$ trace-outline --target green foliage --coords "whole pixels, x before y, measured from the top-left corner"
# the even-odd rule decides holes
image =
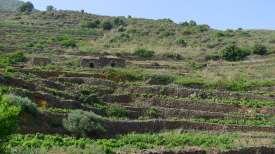
[[[74,137],[55,136],[39,134],[34,134],[36,135],[12,135],[9,140],[9,141],[5,146],[5,150],[9,153],[20,153],[20,154],[25,152],[25,154],[35,154],[43,152],[46,154],[47,153],[64,153],[73,154],[77,153],[90,154],[103,154],[105,153],[102,148],[101,146],[95,144],[93,140],[89,139],[79,138],[81,139],[72,138]]]
[[[175,79],[176,78],[170,75],[158,74],[154,74],[156,75],[152,75],[149,82],[150,84],[154,84],[165,85],[172,83]]]
[[[100,146],[94,145],[88,145],[84,148],[86,149],[80,148],[78,148],[74,146],[61,147],[57,146],[58,147],[44,148],[25,148],[19,147],[13,148],[10,150],[9,150],[11,154],[19,154],[17,153],[24,154],[105,154],[104,150]]]
[[[176,42],[179,46],[184,47],[188,46],[187,45],[187,43],[184,38],[180,38],[176,40]]]
[[[106,20],[102,22],[102,28],[105,30],[111,30],[113,27],[113,23],[111,21],[107,20]]]
[[[197,26],[197,25],[196,21],[192,20],[188,21],[190,22],[186,21],[179,24],[182,26]]]
[[[200,78],[192,77],[177,77],[175,81],[175,83],[183,86],[192,87],[202,87],[206,86],[206,84],[204,80]]]
[[[22,62],[24,62],[26,59],[26,57],[25,57],[23,52],[15,52],[17,53],[6,54],[0,55],[0,66],[3,67],[4,67],[16,64]]]
[[[84,20],[85,21],[81,21],[80,26],[84,28],[99,28],[99,27],[101,23],[101,21],[99,20],[88,21]]]
[[[34,7],[34,6],[31,2],[27,2],[23,4],[18,8],[19,13],[20,12],[24,12],[28,13],[33,11]]]
[[[21,108],[18,106],[12,104],[8,101],[4,99],[1,99],[0,104],[0,141],[1,143],[2,139],[13,133],[17,130],[18,122],[19,115],[21,111]]]
[[[134,55],[139,57],[142,58],[152,58],[154,56],[155,52],[151,50],[148,50],[144,48],[138,48],[140,49],[136,49],[134,52]]]
[[[104,115],[108,117],[120,118],[124,118],[127,117],[128,113],[127,114],[127,110],[126,110],[122,107],[115,105],[108,105],[110,106],[105,106],[101,108],[104,113],[105,111]]]
[[[62,46],[65,47],[69,48],[67,47],[71,47],[73,48],[77,46],[76,42],[77,44],[76,40],[68,35],[62,35],[64,36],[59,36],[55,38],[54,37],[52,41],[56,42]]]
[[[231,44],[224,48],[221,52],[221,57],[226,60],[231,61],[237,61],[242,60],[250,54],[250,53],[251,52],[246,49],[240,48],[235,44]]]
[[[102,125],[103,119],[99,116],[92,112],[87,112],[80,110],[76,110],[69,113],[67,118],[63,120],[63,124],[64,128],[65,128],[72,133],[78,136],[86,136],[87,134],[91,134],[91,133],[99,135],[98,133],[101,133],[105,131],[105,129]]]
[[[145,74],[142,70],[129,68],[128,69],[120,68],[109,68],[111,69],[107,69],[103,72],[104,76],[106,76],[107,79],[119,82],[131,81],[130,82],[136,81],[140,81],[144,79],[145,78]]]
[[[197,119],[193,119],[194,121],[203,122],[219,124],[228,125],[238,125],[255,126],[275,126],[274,121],[275,123],[274,119],[272,122],[272,117],[268,117],[263,115],[257,115],[256,117],[248,119],[232,119],[228,118],[222,119],[202,119],[204,118]]]
[[[270,107],[271,108],[275,106],[275,103],[271,100],[260,100],[244,99],[233,99],[225,98],[227,99],[219,98],[214,98],[216,97],[210,99],[211,102],[226,104],[230,104],[242,106],[245,106],[255,109],[267,107]]]
[[[236,137],[227,135],[216,135],[212,134],[212,135],[204,133],[186,133],[182,134],[178,133],[175,133],[171,132],[173,133],[153,134],[131,134],[120,137],[117,139],[101,140],[97,141],[98,144],[103,146],[106,149],[111,149],[108,151],[112,151],[112,149],[124,147],[130,147],[141,150],[148,149],[155,149],[159,147],[172,148],[179,147],[183,148],[186,146],[197,146],[205,148],[210,148],[210,147],[214,148],[227,149],[233,146],[233,142]]]
[[[266,86],[270,86],[274,85],[274,81],[268,80],[250,80],[245,77],[245,76],[241,76],[238,78],[234,79],[227,81],[229,80],[223,80],[222,84],[224,84],[221,86],[228,90],[235,91],[245,91],[252,90],[254,88]],[[219,85],[216,85],[216,87],[219,87]]]
[[[170,133],[152,134],[131,134],[123,136],[118,137],[113,139],[102,139],[96,140],[86,139],[82,138],[78,139],[70,137],[57,136],[37,134],[35,135],[13,135],[5,146],[6,151],[12,151],[19,148],[27,150],[28,149],[51,149],[55,147],[66,148],[71,148],[73,147],[77,149],[89,150],[93,151],[95,150],[99,152],[98,154],[102,153],[103,148],[105,153],[113,153],[122,148],[132,148],[142,150],[157,149],[161,147],[168,148],[183,148],[186,146],[193,146],[205,148],[209,148],[228,149],[234,147],[234,141],[239,139],[239,135],[219,134],[197,133],[188,133],[168,132]],[[96,149],[91,149],[91,146]]]
[[[127,24],[124,18],[118,17],[117,17],[113,19],[113,22],[116,27],[122,26],[126,26]]]
[[[8,103],[8,104],[12,104],[21,108],[22,111],[33,114],[34,115],[35,115],[39,112],[37,108],[36,104],[33,103],[30,99],[10,94],[11,95],[3,95],[2,97],[2,101]]]
[[[146,116],[150,118],[159,118],[161,116],[160,113],[157,108],[151,107],[147,109],[145,113],[145,117]]]
[[[268,51],[267,47],[261,44],[255,44],[253,47],[252,51],[254,54],[261,55],[265,55],[269,52]]]

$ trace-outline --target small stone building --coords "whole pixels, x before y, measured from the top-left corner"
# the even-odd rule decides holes
[[[35,66],[35,65],[39,66],[43,66],[47,65],[51,63],[51,60],[49,58],[45,57],[32,57],[30,61],[31,65]]]
[[[87,57],[82,57],[80,61],[80,65],[83,67],[97,68],[108,67],[108,66],[111,67],[125,67],[126,63],[127,62],[123,59],[113,56],[94,57],[90,56],[85,56]]]

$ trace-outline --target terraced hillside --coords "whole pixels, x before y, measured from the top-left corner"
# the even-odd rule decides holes
[[[3,150],[8,153],[149,153],[259,153],[275,153],[274,147],[275,141],[275,101],[274,89],[275,85],[274,74],[275,63],[273,55],[275,32],[259,30],[234,30],[220,31],[212,29],[205,25],[197,25],[193,22],[177,24],[167,19],[160,20],[137,19],[130,17],[106,17],[93,15],[82,12],[60,11],[52,12],[39,12],[28,14],[1,12],[0,17],[0,64],[1,68],[0,81],[1,88],[0,111],[0,134]],[[264,45],[268,51],[263,56],[252,52],[240,61],[226,61],[221,54],[233,40],[241,48],[250,48],[254,51],[254,45],[259,43]],[[102,68],[82,67],[80,61],[85,56],[108,56],[115,56],[126,60],[126,67],[119,68],[112,65]],[[38,63],[33,62],[35,58],[40,58]]]

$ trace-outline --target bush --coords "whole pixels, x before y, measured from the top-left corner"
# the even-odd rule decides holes
[[[146,108],[145,115],[146,116],[150,118],[159,118],[161,116],[159,110],[157,108],[151,107],[147,109]]]
[[[206,84],[204,80],[200,78],[192,77],[179,77],[175,80],[175,84],[176,84],[188,87],[193,87],[197,88],[197,87],[201,88],[206,86]]]
[[[98,133],[100,133],[105,132],[105,128],[102,126],[103,118],[102,118],[94,113],[92,112],[88,112],[80,110],[76,110],[69,113],[69,114],[67,118],[63,120],[63,125],[65,128],[66,129],[72,133],[78,136],[87,136],[89,132],[90,133],[93,133],[99,135]]]
[[[250,52],[246,49],[239,48],[239,47],[234,44],[230,45],[229,45],[226,47],[221,51],[221,57],[226,60],[231,61],[235,61],[242,60],[249,55],[250,55]]]
[[[102,27],[104,30],[111,30],[113,27],[113,25],[110,21],[106,20],[104,22],[103,20]]]
[[[265,55],[269,52],[268,51],[267,47],[261,44],[255,44],[253,47],[252,51],[254,54],[261,55]]]
[[[127,110],[126,110],[122,107],[116,105],[112,105],[110,106],[106,106],[105,109],[102,110],[105,110],[105,113],[107,117],[118,117],[122,118],[123,117],[127,117],[128,113]]]
[[[27,3],[23,3],[18,9],[19,12],[27,12],[28,13],[33,11],[34,7],[34,5],[30,2],[25,2]]]
[[[153,75],[150,80],[149,83],[150,84],[151,84],[166,85],[172,83],[175,79],[174,77],[169,75],[157,74],[158,75]]]
[[[142,48],[138,48],[140,49],[136,49],[134,53],[134,55],[139,57],[142,58],[152,58],[154,56],[155,52],[151,50],[149,50]]]
[[[187,42],[182,38],[179,39],[178,40],[177,38],[176,43],[182,47],[186,47],[187,46]]]
[[[107,79],[119,82],[124,81],[124,82],[127,81],[139,81],[143,80],[145,75],[144,74],[142,71],[143,70],[131,69],[132,68],[127,69],[115,68],[117,69],[112,68],[111,69],[107,69],[104,73],[104,75],[105,75]]]
[[[11,134],[15,131],[16,131],[18,125],[18,121],[19,115],[21,111],[21,108],[18,106],[12,104],[8,101],[4,100],[6,99],[1,99],[0,104],[0,142],[2,142],[4,138]]]
[[[61,45],[61,46],[66,47],[72,47],[73,48],[77,46],[76,43],[75,39],[74,39],[71,37],[67,35],[63,35],[65,36],[58,36],[58,37],[53,39],[53,41],[55,41]]]
[[[81,21],[80,25],[82,26],[80,27],[87,28],[98,28],[101,22],[99,21],[101,20],[96,20],[92,21]]]
[[[122,18],[120,17],[116,17],[113,21],[114,25],[118,27],[119,26],[125,26],[126,25],[126,21]]]
[[[3,55],[0,56],[0,66],[3,67],[13,65],[21,62],[25,62],[26,61],[26,57],[25,57],[23,52],[17,52],[15,53]]]
[[[34,104],[31,100],[27,98],[23,98],[19,96],[16,96],[11,94],[9,95],[3,95],[2,98],[2,102],[5,102],[9,104],[12,104],[21,108],[22,111],[33,114],[34,115],[38,113],[38,110],[36,104]]]

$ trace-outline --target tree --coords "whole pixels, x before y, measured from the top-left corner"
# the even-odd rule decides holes
[[[34,7],[34,6],[31,2],[27,2],[23,4],[18,8],[19,12],[27,12],[28,13],[33,11]]]
[[[50,5],[46,7],[46,9],[49,13],[50,12],[55,10],[54,6]]]
[[[252,50],[254,54],[261,55],[265,55],[269,52],[268,51],[267,47],[261,44],[255,44]]]
[[[104,30],[111,30],[113,28],[113,24],[109,21],[105,20],[107,21],[103,21],[102,26]]]
[[[250,51],[246,49],[238,47],[234,42],[233,44],[231,44],[224,48],[221,53],[221,57],[226,60],[231,61],[235,61],[242,60],[250,54]]]
[[[190,20],[189,23],[190,26],[197,26],[197,24],[194,20]]]

